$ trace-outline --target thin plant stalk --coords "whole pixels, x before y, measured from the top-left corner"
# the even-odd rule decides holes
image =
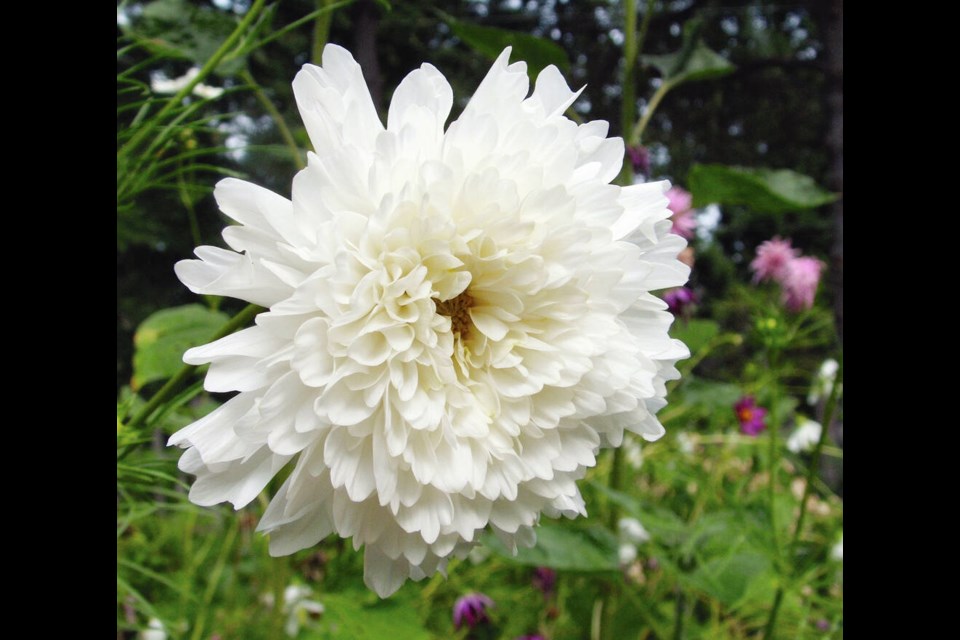
[[[788,548],[792,560],[795,549],[800,537],[807,512],[807,507],[813,484],[818,472],[820,459],[836,407],[839,395],[839,389],[842,383],[842,366],[833,383],[833,387],[824,410],[823,425],[820,436],[812,453],[812,459],[807,471],[804,492],[801,500],[800,511]],[[785,586],[781,583],[777,589],[768,619],[762,636],[763,640],[771,640],[774,636],[776,622],[780,606],[785,594]]]
[[[163,119],[211,73],[235,46],[243,34],[259,15],[264,7],[266,0],[256,0],[231,34],[201,68],[197,75],[172,97],[167,102],[153,118],[157,123]],[[126,155],[134,151],[139,145],[150,133],[152,129],[148,127],[142,127],[124,144],[118,152],[118,156]]]

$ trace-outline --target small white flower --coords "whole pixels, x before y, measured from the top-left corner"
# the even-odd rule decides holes
[[[618,549],[618,557],[621,566],[632,564],[636,559],[638,555],[638,551],[636,545],[629,543],[621,543]]]
[[[641,469],[643,464],[643,457],[641,444],[635,437],[625,436],[623,444],[624,452],[624,456],[629,465],[634,469],[637,470]]]
[[[832,393],[833,387],[839,367],[838,362],[831,358],[824,361],[821,365],[811,385],[811,389],[807,397],[808,404],[812,406],[817,404],[823,398],[828,397]]]
[[[151,89],[154,93],[165,94],[175,94],[185,87],[199,74],[200,68],[195,66],[190,69],[182,76],[173,79],[169,79],[162,75],[156,73],[151,76]],[[224,89],[210,86],[199,82],[192,90],[193,94],[206,99],[213,99],[219,97],[224,91]]]
[[[786,444],[788,450],[795,453],[806,452],[813,450],[820,438],[822,430],[822,425],[815,421],[807,419],[803,419],[794,430],[789,437]]]
[[[843,560],[843,536],[842,533],[840,539],[831,549],[830,557],[834,560],[842,562]]]
[[[205,99],[214,99],[220,97],[224,92],[224,88],[214,87],[200,83],[193,88],[193,93],[198,96]]]
[[[324,612],[324,607],[322,603],[308,598],[312,595],[312,590],[308,587],[295,584],[291,584],[284,589],[284,610],[287,614],[287,619],[284,628],[288,636],[295,637],[298,633],[301,627],[311,615],[318,616]]]
[[[140,640],[167,640],[168,635],[164,626],[160,620],[156,618],[151,618],[148,622],[147,629],[140,632]]]
[[[695,449],[695,439],[686,431],[677,433],[677,442],[681,452],[686,455],[692,455]]]
[[[642,544],[652,539],[649,533],[637,519],[628,517],[626,518],[621,518],[618,523],[618,528],[621,541],[637,544]]]
[[[291,201],[239,179],[221,180],[214,193],[222,211],[239,222],[222,233],[233,251],[200,246],[197,259],[177,263],[177,275],[193,292],[236,297],[269,308],[252,327],[184,354],[190,364],[210,364],[204,387],[213,392],[241,392],[211,414],[175,434],[169,443],[187,447],[179,468],[197,476],[189,497],[202,506],[228,501],[241,509],[288,463],[292,471],[263,516],[259,529],[270,533],[270,554],[283,556],[310,546],[334,532],[365,548],[365,582],[384,598],[410,579],[418,580],[443,570],[451,556],[465,557],[483,530],[492,530],[510,549],[533,545],[540,515],[573,517],[587,513],[576,483],[595,463],[599,448],[620,446],[626,429],[653,441],[665,432],[654,414],[665,405],[666,381],[678,377],[675,362],[689,351],[667,333],[673,317],[651,291],[684,284],[690,270],[676,258],[686,242],[672,233],[664,182],[621,187],[611,184],[624,162],[624,141],[607,137],[607,122],[575,123],[562,115],[577,97],[554,66],[543,70],[530,97],[525,63],[508,64],[510,48],[502,53],[458,119],[445,127],[453,102],[452,89],[437,69],[427,63],[404,78],[393,94],[385,128],[379,120],[359,67],[347,50],[328,44],[321,67],[306,65],[294,81],[294,94],[316,152],[293,181]]]

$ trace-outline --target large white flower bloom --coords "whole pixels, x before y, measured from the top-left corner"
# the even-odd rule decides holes
[[[678,376],[674,363],[689,351],[666,333],[673,317],[650,291],[684,284],[689,269],[676,259],[685,242],[671,233],[664,182],[621,187],[609,184],[619,172],[625,151],[621,138],[607,138],[607,122],[576,124],[562,115],[576,97],[554,66],[543,70],[530,97],[525,62],[508,64],[510,49],[503,51],[458,120],[443,130],[453,102],[451,87],[429,63],[407,75],[393,95],[386,129],[380,122],[356,61],[342,47],[326,46],[321,67],[306,65],[293,82],[296,99],[316,152],[293,181],[291,200],[235,178],[220,182],[214,193],[222,211],[239,223],[222,234],[233,251],[202,246],[175,271],[193,292],[237,297],[269,308],[252,327],[185,353],[187,363],[210,363],[205,385],[212,392],[241,392],[214,412],[172,436],[170,443],[187,447],[179,467],[197,477],[189,497],[202,506],[228,501],[240,508],[252,500],[281,468],[292,462],[293,470],[268,507],[259,528],[270,533],[271,554],[284,555],[315,544],[333,531],[365,549],[365,581],[383,597],[404,583],[443,570],[450,555],[465,556],[487,526],[512,547],[533,545],[539,515],[574,517],[586,511],[576,484],[602,447],[620,445],[625,428],[653,441],[664,432],[654,415],[665,403],[665,381]]]

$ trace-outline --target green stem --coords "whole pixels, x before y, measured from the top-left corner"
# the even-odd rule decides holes
[[[322,14],[332,12],[333,10],[353,4],[356,0],[343,0],[339,2],[331,3],[300,18],[273,32],[268,36],[244,48],[244,52],[252,51],[260,48],[266,44],[275,40],[281,37],[287,33],[313,20]]]
[[[329,36],[330,27],[332,20],[332,11],[325,11],[318,15],[314,23],[312,53],[312,60],[314,64],[320,65],[322,61],[322,53]],[[318,10],[326,9],[332,4],[332,0],[317,0],[317,4]]]
[[[609,488],[615,491],[619,491],[622,484],[623,446],[614,448],[608,483]],[[611,530],[617,531],[619,516],[619,509],[616,502],[608,501],[609,508],[608,515],[608,523]],[[626,433],[624,437],[630,437]]]
[[[249,84],[258,100],[271,117],[275,124],[290,152],[296,166],[298,170],[304,169],[305,165],[301,153],[292,134],[283,117],[279,111],[257,82],[249,70],[245,69],[240,74],[242,79]]]
[[[196,77],[189,82],[164,105],[154,118],[158,122],[168,115],[186,96],[214,70],[240,39],[242,35],[258,16],[264,7],[266,0],[255,0],[252,6],[231,34],[201,68]],[[118,156],[130,153],[137,147],[150,132],[153,128],[144,126],[140,128],[121,148],[118,152]]]
[[[200,608],[200,614],[191,636],[191,640],[200,640],[203,636],[207,618],[213,607],[211,606],[221,579],[227,560],[236,539],[239,527],[239,519],[236,525],[231,526],[228,530],[215,565],[209,575],[207,587],[204,593],[203,604]]]
[[[773,376],[773,381],[771,387],[771,398],[768,458],[768,495],[770,522],[776,554],[779,562],[781,558],[781,552],[779,532],[776,514],[776,480],[779,467],[779,434],[781,426],[781,418],[779,409],[781,388],[780,383],[779,352],[776,348],[772,348],[768,358],[769,369]]]
[[[682,590],[678,590],[675,611],[675,623],[673,637],[674,640],[683,640],[683,626],[685,606],[685,597]]]
[[[643,49],[643,44],[645,40],[653,13],[654,5],[654,0],[648,0],[646,5],[644,14],[642,19],[639,33],[636,39],[636,49],[634,57],[636,57]]]
[[[821,454],[825,444],[837,402],[842,379],[842,370],[840,370],[835,378],[831,392],[824,410],[823,422],[820,436],[812,453],[812,459],[807,471],[805,487],[801,502],[799,516],[789,546],[791,555],[799,539],[807,512],[807,506],[814,482],[818,473]]]
[[[193,201],[187,189],[185,180],[182,173],[177,173],[177,184],[180,197],[182,203],[187,212],[190,230],[194,246],[199,246],[202,244],[201,235],[199,224],[193,204]]]
[[[650,102],[644,112],[642,117],[632,131],[629,138],[629,144],[634,145],[641,144],[642,135],[649,123],[652,116],[667,93],[674,87],[674,83],[668,81],[664,81],[652,96]]]
[[[820,459],[833,417],[839,395],[839,389],[842,383],[842,366],[834,381],[832,390],[825,407],[821,433],[812,454],[812,459],[807,472],[804,492],[802,497],[799,516],[788,547],[790,559],[794,557],[795,548],[799,540],[807,511],[807,506],[814,481],[818,472]],[[768,620],[763,635],[763,640],[772,640],[777,616],[785,592],[782,582],[778,587]]]
[[[126,428],[133,428],[143,423],[170,397],[179,389],[181,385],[193,375],[199,367],[195,365],[185,365],[156,392],[137,414],[126,424]],[[257,305],[251,304],[244,308],[227,323],[212,337],[211,341],[221,338],[234,332],[249,322],[262,308]]]
[[[776,620],[784,595],[784,590],[782,585],[778,587],[770,613],[762,636],[763,640],[769,640],[773,638],[774,629]]]

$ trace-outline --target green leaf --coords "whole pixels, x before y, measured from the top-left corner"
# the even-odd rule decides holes
[[[720,327],[715,321],[704,319],[692,319],[688,321],[677,320],[672,327],[671,335],[685,343],[690,350],[691,354],[695,354],[701,349],[707,346],[720,332]]]
[[[722,56],[712,50],[700,41],[702,25],[699,21],[691,20],[684,29],[684,39],[679,51],[671,54],[659,55],[646,55],[640,56],[641,61],[656,68],[660,71],[663,81],[675,86],[683,82],[702,80],[719,77],[730,73],[735,70],[735,66]]]
[[[144,6],[142,14],[132,26],[124,28],[127,34],[137,39],[141,45],[154,53],[173,58],[189,60],[202,67],[236,28],[236,19],[229,13],[204,6],[198,6],[185,0],[156,0]],[[238,72],[245,66],[245,59],[241,56],[227,58],[217,69],[218,73],[229,76]]]
[[[140,324],[134,336],[135,351],[133,361],[134,374],[130,385],[136,390],[150,382],[171,377],[183,366],[182,355],[188,348],[206,343],[230,319],[225,313],[210,310],[198,304],[183,306],[161,310],[151,315]]]
[[[611,503],[615,504],[623,510],[624,514],[638,519],[644,527],[650,532],[652,539],[655,544],[666,546],[673,546],[681,543],[685,538],[689,526],[671,510],[647,505],[637,498],[627,493],[613,489],[602,483],[594,481],[589,481],[590,486],[606,496]]]
[[[432,636],[424,628],[415,611],[414,607],[395,598],[381,600],[367,592],[335,593],[322,594],[319,598],[324,606],[324,611],[320,624],[320,639],[380,640],[387,637],[393,640],[429,640]]]
[[[699,566],[682,581],[691,587],[707,594],[728,606],[733,606],[746,599],[753,597],[769,599],[772,593],[775,577],[770,559],[764,555],[750,550],[724,557],[715,558]]]
[[[508,45],[513,47],[511,58],[515,60],[522,60],[527,63],[529,76],[534,79],[546,66],[554,65],[562,72],[566,72],[569,67],[569,61],[563,48],[552,41],[525,33],[477,25],[456,20],[444,14],[445,20],[455,35],[477,52],[491,60],[495,60]]]
[[[836,200],[838,196],[822,189],[808,176],[789,170],[777,170],[719,165],[705,165],[697,164],[690,171],[688,181],[694,199],[693,206],[700,207],[713,203],[721,205],[745,205],[758,212],[779,213],[816,208]]]
[[[699,378],[691,378],[682,386],[683,402],[687,405],[701,406],[713,410],[729,410],[732,417],[732,407],[743,394],[743,390],[739,385],[712,381]]]
[[[532,566],[545,566],[560,570],[590,572],[619,570],[618,545],[616,537],[601,525],[592,525],[584,527],[564,526],[553,524],[543,524],[535,529],[537,536],[537,543],[532,549],[520,549],[516,556],[511,555],[510,550],[493,534],[484,534],[481,541],[497,554],[515,563]]]

